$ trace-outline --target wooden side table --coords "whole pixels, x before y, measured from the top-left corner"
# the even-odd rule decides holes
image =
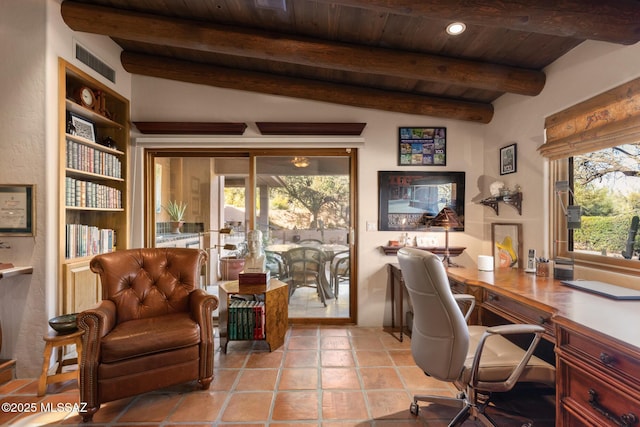
[[[228,342],[240,339],[231,339],[228,329],[229,325],[229,308],[231,296],[236,294],[249,295],[264,295],[265,307],[265,328],[266,336],[264,339],[267,343],[271,352],[284,344],[286,334],[288,327],[288,284],[276,279],[271,279],[268,286],[262,285],[246,285],[241,292],[237,280],[219,284],[219,326],[220,344],[223,352],[226,353]]]
[[[78,379],[79,369],[62,372],[62,368],[69,365],[78,364],[82,356],[82,340],[83,330],[78,330],[71,333],[62,335],[52,332],[43,336],[45,342],[43,366],[38,384],[37,395],[41,396],[45,394],[48,384],[66,381],[73,379]],[[58,365],[55,374],[50,375],[48,374],[51,357],[54,348],[58,349],[57,359]],[[75,345],[76,348],[77,358],[64,359],[64,346]]]

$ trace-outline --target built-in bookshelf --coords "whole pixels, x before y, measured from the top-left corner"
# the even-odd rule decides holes
[[[129,146],[129,101],[109,87],[61,58],[59,65],[60,192],[60,253],[61,314],[79,311],[92,303],[96,296],[95,287],[99,286],[97,278],[89,269],[89,261],[94,255],[128,247],[127,182],[127,166]],[[82,287],[92,288],[87,295]]]

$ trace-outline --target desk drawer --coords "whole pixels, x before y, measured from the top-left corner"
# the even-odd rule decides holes
[[[551,314],[526,305],[508,297],[501,295],[489,290],[485,290],[482,306],[487,309],[515,323],[519,323],[534,324],[543,326],[545,330],[545,334],[552,339],[555,337],[555,328],[551,321]]]
[[[466,284],[457,281],[452,279],[449,280],[449,281],[452,292],[452,293],[457,294],[464,294],[467,292],[467,288]]]
[[[560,375],[563,379],[560,401],[562,407],[561,411],[577,414],[584,420],[586,425],[602,425],[635,426],[640,420],[640,402],[633,397],[633,393],[629,392],[614,382],[606,382],[573,365],[561,360],[559,364]],[[581,422],[572,423],[570,425],[582,425]]]
[[[638,387],[640,386],[640,360],[598,341],[592,337],[588,337],[575,331],[570,331],[561,327],[559,334],[558,346],[561,353],[577,356],[585,360],[587,364],[608,376],[616,375],[625,381]]]

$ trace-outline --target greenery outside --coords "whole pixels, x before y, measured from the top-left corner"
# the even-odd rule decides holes
[[[632,218],[640,214],[640,143],[633,143],[581,155],[573,156],[573,187],[575,198],[575,204],[582,207],[581,227],[573,231],[574,250],[596,253],[620,258],[627,245]],[[635,246],[636,257],[640,244],[640,237],[636,235]]]
[[[349,177],[341,175],[329,176],[279,176],[282,187],[271,187],[269,197],[270,202],[269,211],[269,222],[272,228],[285,229],[348,228],[349,220]],[[245,207],[244,188],[225,188],[225,205],[241,208]]]

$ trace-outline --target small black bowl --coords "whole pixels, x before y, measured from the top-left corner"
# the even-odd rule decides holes
[[[61,334],[71,333],[77,330],[77,313],[58,316],[53,318],[48,321],[52,329]]]

